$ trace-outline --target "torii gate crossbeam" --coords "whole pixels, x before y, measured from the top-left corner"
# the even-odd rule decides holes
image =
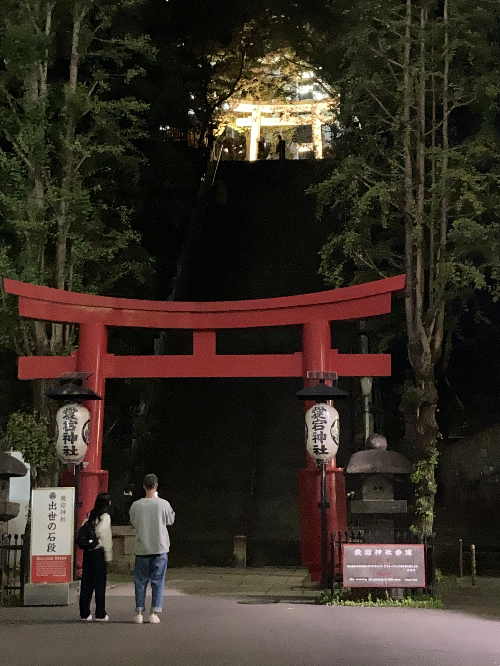
[[[4,279],[4,290],[19,297],[19,314],[24,317],[44,321],[79,324],[79,349],[69,357],[45,356],[19,357],[19,379],[57,378],[61,373],[78,371],[93,372],[87,385],[104,399],[87,403],[92,425],[88,450],[85,460],[88,464],[81,476],[81,520],[92,507],[96,494],[107,489],[107,472],[101,469],[101,461],[105,384],[106,378],[187,377],[302,377],[307,386],[307,372],[311,370],[334,370],[341,376],[387,376],[391,374],[390,356],[385,354],[341,354],[331,348],[330,321],[367,318],[391,312],[391,293],[403,291],[405,279],[403,275],[351,287],[297,296],[229,302],[175,302],[135,300],[76,293]],[[219,329],[293,325],[302,325],[302,351],[292,354],[235,355],[217,354],[215,333]],[[193,330],[193,353],[189,355],[116,356],[107,352],[108,326]],[[309,566],[313,579],[317,579],[321,570],[320,525],[317,503],[319,499],[319,475],[311,458],[307,457],[307,467],[299,473],[299,507],[301,515],[301,547],[303,563]],[[329,530],[346,529],[346,515],[343,471],[331,464],[328,472],[330,500]]]

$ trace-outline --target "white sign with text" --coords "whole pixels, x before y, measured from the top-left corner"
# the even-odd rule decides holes
[[[425,557],[423,544],[343,544],[343,587],[425,587]]]
[[[72,581],[72,570],[74,539],[74,508],[75,496],[73,487],[36,488],[32,492],[31,539],[31,583],[66,583]]]

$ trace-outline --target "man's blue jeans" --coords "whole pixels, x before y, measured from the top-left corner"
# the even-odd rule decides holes
[[[136,556],[134,572],[135,588],[136,612],[142,612],[145,608],[146,589],[149,581],[151,581],[152,595],[152,601],[151,612],[161,612],[162,610],[164,584],[168,561],[168,553],[164,553],[157,555]]]

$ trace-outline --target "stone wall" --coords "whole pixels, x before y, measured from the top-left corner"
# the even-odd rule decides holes
[[[112,526],[113,542],[113,560],[108,567],[110,572],[121,573],[129,573],[133,571],[134,565],[134,549],[135,531],[132,526]]]

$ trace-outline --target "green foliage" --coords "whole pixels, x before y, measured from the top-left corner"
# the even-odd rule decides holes
[[[149,261],[139,245],[140,236],[133,228],[133,213],[122,202],[121,192],[137,179],[142,158],[136,147],[137,141],[145,137],[144,114],[148,106],[130,93],[130,82],[144,74],[142,63],[155,54],[148,37],[126,28],[128,17],[140,3],[135,0],[84,0],[66,3],[31,0],[20,4],[11,0],[4,1],[0,18],[0,57],[4,64],[0,77],[0,249],[0,275],[25,281],[69,290],[110,293],[127,279],[144,280]],[[50,330],[25,321],[22,325],[12,311],[13,302],[3,297],[2,338],[19,353],[58,353],[68,346],[75,333],[68,327],[55,326]]]
[[[413,512],[417,519],[417,523],[409,527],[413,532],[421,536],[430,532],[434,517],[434,497],[437,491],[437,485],[435,479],[435,471],[438,461],[438,452],[436,447],[427,456],[414,464],[414,469],[410,479],[414,483],[416,497]]]
[[[319,215],[329,212],[336,224],[321,253],[321,274],[334,286],[406,273],[405,310],[408,357],[415,377],[403,389],[401,410],[413,417],[414,437],[417,531],[431,531],[436,487],[434,477],[438,436],[435,370],[445,351],[448,357],[456,329],[458,304],[481,288],[498,297],[500,266],[500,142],[496,125],[499,97],[494,72],[499,55],[498,25],[491,21],[496,3],[492,0],[480,0],[472,5],[464,0],[420,2],[416,0],[352,3],[342,0],[331,7],[332,15],[338,18],[342,31],[335,40],[318,39],[329,65],[324,74],[340,92],[341,104],[334,148],[335,158],[330,178],[310,190],[316,195]],[[315,31],[325,36],[329,30],[316,25]]]
[[[318,605],[337,606],[385,607],[396,607],[401,608],[405,607],[420,608],[443,608],[442,600],[437,597],[426,595],[420,593],[408,596],[403,599],[392,599],[387,590],[383,597],[372,598],[372,596],[369,592],[366,599],[352,598],[352,590],[343,588],[340,590],[335,590],[334,595],[328,590],[323,591],[317,601]]]
[[[414,466],[414,470],[411,476],[412,481],[417,484],[426,484],[426,491],[432,495],[435,491],[435,484],[429,480],[432,476],[432,470],[436,467],[438,460],[438,450],[433,450],[429,455],[427,459],[418,461]]]
[[[401,411],[410,410],[415,410],[419,408],[422,402],[422,397],[421,393],[411,380],[406,380],[405,382],[398,392],[399,392],[401,396],[401,400],[400,407]]]
[[[207,133],[215,129],[216,124],[215,119],[216,115],[223,114],[226,101],[241,92],[256,79],[252,70],[266,51],[266,43],[272,21],[266,13],[267,21],[262,17],[251,19],[232,26],[230,39],[216,31],[192,32],[189,37],[183,36],[177,56],[185,78],[189,81],[192,106],[190,113],[194,127],[200,134],[200,145]],[[225,124],[230,125],[232,121],[228,118]]]
[[[285,100],[300,73],[311,69],[310,61],[301,57],[290,47],[289,34],[285,26],[293,20],[282,12],[270,8],[262,4],[233,2],[227,15],[218,7],[216,24],[212,26],[213,16],[204,16],[203,22],[179,32],[174,55],[179,65],[183,83],[188,85],[191,103],[189,112],[193,127],[198,131],[201,143],[208,133],[215,131],[220,135],[226,126],[241,131],[235,124],[236,117],[231,108],[231,102],[240,99],[263,100]],[[177,22],[182,23],[182,16],[176,16]],[[198,11],[205,9],[199,6]]]
[[[414,218],[411,241],[423,250],[423,269],[431,271],[429,293],[431,300],[443,298],[449,301],[466,290],[488,287],[495,291],[499,270],[499,161],[498,138],[492,124],[492,96],[484,97],[481,87],[491,80],[492,64],[499,55],[492,34],[495,26],[489,21],[493,8],[492,0],[483,0],[472,7],[461,0],[449,0],[448,34],[444,33],[442,13],[436,2],[428,2],[424,32],[420,28],[422,4],[412,1],[408,3],[370,1],[357,5],[342,3],[334,10],[342,16],[346,31],[329,53],[336,56],[336,68],[329,73],[341,95],[340,123],[336,143],[337,164],[328,180],[311,190],[317,195],[319,214],[329,208],[343,224],[333,232],[322,251],[321,272],[329,283],[338,286],[346,281],[363,281],[403,272],[408,248],[405,244],[405,215],[408,211]],[[404,169],[406,129],[411,126],[409,144],[413,159],[417,157],[415,150],[422,149],[426,166],[425,182],[419,182],[416,160],[412,168],[410,193]],[[439,262],[443,187],[445,191],[449,223],[446,239],[446,259],[432,280],[432,270]],[[473,129],[462,127],[461,110],[467,106],[482,116]],[[419,128],[423,120],[419,109],[421,90],[425,93],[426,133],[421,146],[417,145]],[[443,50],[447,38],[449,62],[447,98],[443,98]],[[408,24],[410,56],[409,66],[405,69],[404,54],[408,6],[411,14]],[[449,136],[443,137],[443,104],[449,105],[446,120],[451,126]],[[417,219],[418,190],[424,186],[423,214]],[[419,63],[421,42],[426,47],[423,64]],[[412,111],[408,121],[405,115],[407,101]],[[407,206],[409,196],[413,201],[412,207]],[[405,89],[405,74],[409,81]]]
[[[24,461],[28,463],[32,470],[32,477],[36,478],[38,471],[48,469],[57,462],[54,442],[49,434],[48,423],[47,419],[39,416],[36,412],[31,413],[15,412],[10,415],[7,423],[5,440],[9,448],[22,454]]]

